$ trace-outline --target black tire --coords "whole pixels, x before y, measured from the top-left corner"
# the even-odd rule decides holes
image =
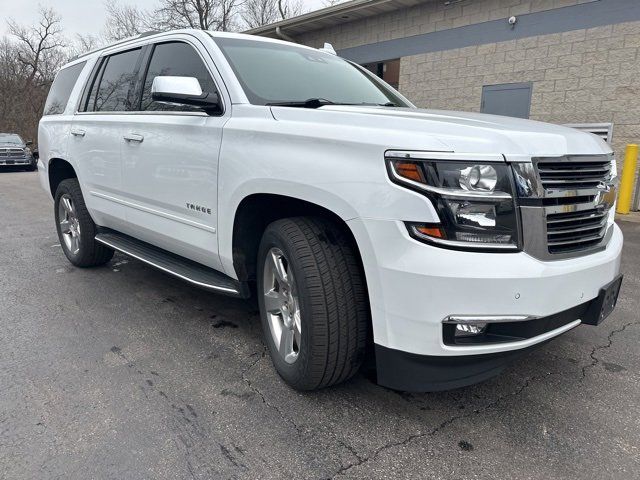
[[[70,262],[77,267],[91,267],[103,265],[111,260],[114,254],[114,251],[95,241],[95,237],[97,228],[90,215],[86,207],[80,187],[77,179],[73,178],[64,180],[59,184],[55,193],[55,198],[54,207],[56,226],[59,239],[63,251]],[[71,197],[81,233],[79,243],[79,248],[76,253],[72,252],[67,246],[63,238],[60,222],[60,204],[61,198],[65,195]]]
[[[364,357],[369,319],[369,308],[364,275],[357,255],[344,230],[333,222],[317,217],[296,217],[275,221],[266,228],[259,248],[257,293],[260,309],[264,336],[275,367],[280,376],[292,387],[298,390],[315,390],[342,382],[353,376],[361,366]],[[296,360],[288,364],[279,353],[270,329],[265,308],[265,260],[274,247],[283,253],[295,279],[301,320],[301,340]]]

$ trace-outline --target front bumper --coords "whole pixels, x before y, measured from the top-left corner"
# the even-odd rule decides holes
[[[34,166],[35,162],[32,158],[28,157],[24,157],[8,158],[0,158],[0,166]]]
[[[377,366],[377,380],[380,385],[399,390],[424,392],[446,390],[470,385],[490,378],[500,373],[510,362],[564,332],[582,323],[596,325],[603,321],[603,315],[611,310],[603,309],[603,303],[609,301],[613,307],[623,277],[619,276],[610,284],[612,288],[603,288],[598,297],[568,310],[549,316],[510,324],[493,324],[502,328],[507,332],[506,338],[515,338],[511,335],[518,335],[523,338],[537,337],[542,340],[523,348],[503,352],[475,355],[453,356],[428,356],[412,354],[375,345],[375,351]]]
[[[426,245],[411,238],[402,222],[373,219],[353,219],[349,223],[361,249],[370,296],[374,341],[378,346],[411,354],[438,357],[453,357],[504,353],[527,348],[550,339],[579,324],[579,315],[574,321],[559,328],[534,337],[518,341],[475,345],[447,345],[443,340],[443,320],[451,315],[524,315],[538,318],[551,316],[586,303],[597,297],[602,287],[612,281],[619,274],[622,243],[622,233],[616,224],[612,225],[611,239],[605,249],[582,257],[553,261],[542,261],[524,253],[477,253],[448,250]]]

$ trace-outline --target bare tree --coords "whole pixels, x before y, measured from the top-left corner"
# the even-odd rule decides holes
[[[8,21],[9,37],[4,37],[0,42],[0,131],[8,131],[18,133],[27,139],[36,139],[37,127],[51,82],[61,65],[67,61],[68,57],[58,15],[51,9],[41,8],[39,21],[33,26],[21,25],[12,20]]]
[[[84,54],[90,51],[97,49],[105,43],[104,39],[99,36],[95,35],[87,34],[86,35],[80,34],[76,34],[73,42],[69,45],[68,56],[73,58]]]
[[[283,20],[301,14],[303,10],[301,0],[278,0],[278,11],[280,15],[280,20]]]
[[[54,73],[61,56],[61,50],[65,45],[62,38],[62,31],[59,17],[51,8],[40,8],[40,20],[36,26],[30,27],[18,24],[13,20],[8,20],[9,33],[17,38],[18,50],[17,60],[29,70],[26,79],[26,83],[31,84],[39,77],[44,77],[40,80],[49,80]]]
[[[243,0],[161,0],[160,7],[155,11],[158,24],[164,29],[189,28],[193,28],[205,30],[213,30],[228,31],[234,28],[234,18]]]
[[[301,1],[271,0],[246,0],[242,13],[242,18],[248,28],[254,28],[272,23],[301,14],[303,10]]]
[[[157,29],[155,22],[153,13],[141,9],[134,5],[121,5],[117,3],[111,3],[105,2],[105,7],[107,11],[107,17],[104,29],[104,37],[109,41],[117,41],[129,37],[135,36],[147,31]]]
[[[279,20],[277,5],[277,0],[249,0],[245,3],[242,15],[242,17],[248,28],[254,28],[273,23]]]

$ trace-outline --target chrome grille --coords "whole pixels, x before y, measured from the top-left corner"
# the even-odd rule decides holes
[[[20,148],[0,148],[0,157],[24,157],[25,153],[24,149]]]
[[[601,155],[570,155],[554,157],[533,157],[530,162],[516,162],[512,163],[520,204],[520,211],[523,235],[523,249],[530,254],[542,260],[558,260],[591,254],[604,249],[613,234],[613,228],[609,215],[616,198],[616,187],[612,169],[613,154]]]
[[[570,157],[562,159],[542,159],[536,163],[542,186],[546,189],[582,189],[595,188],[609,180],[611,173],[611,162],[609,158],[605,157],[584,157],[574,160]]]
[[[553,254],[564,253],[582,250],[599,244],[603,239],[606,232],[608,215],[603,209],[590,209],[586,210],[552,214],[547,215],[547,242],[549,253]]]

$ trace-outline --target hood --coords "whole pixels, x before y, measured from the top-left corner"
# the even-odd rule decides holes
[[[368,131],[370,140],[380,144],[384,142],[389,149],[448,151],[460,153],[499,153],[514,161],[523,156],[554,156],[570,154],[598,154],[611,152],[610,147],[597,136],[567,127],[517,118],[484,114],[449,111],[382,107],[328,105],[317,109],[271,107],[275,120],[307,121],[333,126],[353,137],[354,131]]]
[[[9,142],[1,142],[0,140],[0,148],[25,148],[25,146],[24,144],[20,144]]]

